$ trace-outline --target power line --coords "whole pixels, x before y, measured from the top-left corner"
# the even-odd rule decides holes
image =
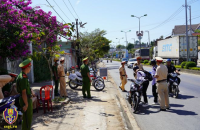
[[[181,6],[180,8],[167,19],[163,22],[157,26],[156,26],[153,28],[147,30],[152,30],[157,28],[165,24],[171,20],[181,12],[183,11],[183,7]]]
[[[68,19],[68,20],[72,22],[66,15],[58,5],[55,1],[56,0],[53,0],[54,2],[62,12]]]
[[[65,22],[62,18],[53,7],[48,1],[49,0],[46,0],[47,2],[53,9],[60,18],[66,23],[68,22]]]
[[[68,7],[64,0],[63,1],[64,3],[67,8],[74,18],[76,19]]]
[[[183,11],[183,6],[181,6],[176,12],[169,17],[169,18],[159,25],[151,29],[148,30],[152,30],[157,28],[165,24],[171,20],[176,16],[179,14]],[[200,0],[190,0],[192,1],[188,2],[188,4],[191,4],[196,2]]]
[[[70,1],[71,0],[68,0],[72,8],[77,16],[80,20],[81,21],[82,21],[79,17],[72,5]]]

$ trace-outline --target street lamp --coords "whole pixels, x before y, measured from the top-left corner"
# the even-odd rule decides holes
[[[148,36],[149,44],[149,57],[151,60],[150,49],[150,34],[148,30],[144,31],[147,32],[148,32]]]
[[[150,48],[150,34],[148,30],[144,31],[148,33],[149,46]]]
[[[120,40],[124,38],[123,37],[121,38],[117,38],[115,39],[119,39],[119,43],[120,45]]]
[[[144,15],[139,17],[138,17],[134,15],[131,15],[131,17],[135,17],[139,19],[139,31],[137,35],[139,40],[140,46],[140,50],[141,48],[141,39],[142,37],[140,36],[143,36],[143,32],[140,32],[140,18],[145,17],[143,16],[147,16],[147,14]],[[140,52],[141,54],[141,51]]]
[[[128,43],[127,38],[127,33],[132,31],[130,30],[128,31],[124,32],[126,31],[120,31],[125,33],[126,41],[126,48]]]
[[[127,55],[128,55],[127,48],[128,43],[127,38],[127,33],[132,31],[130,30],[128,31],[120,31],[125,33],[126,41],[126,58],[128,58]]]
[[[119,46],[120,44],[120,40],[124,38],[123,37],[121,38],[117,38],[115,39],[119,39]],[[121,49],[120,47],[119,52]],[[119,55],[119,57],[120,57],[120,56]]]

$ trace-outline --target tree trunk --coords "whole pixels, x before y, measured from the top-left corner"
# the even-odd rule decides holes
[[[48,66],[50,71],[51,77],[51,85],[54,86],[53,82],[53,75],[50,59],[51,61],[51,57],[48,59],[44,53],[43,55],[47,61],[48,62]],[[53,88],[53,92],[52,99],[54,99],[54,87]]]

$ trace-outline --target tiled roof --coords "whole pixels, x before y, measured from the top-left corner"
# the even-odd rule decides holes
[[[184,25],[176,25],[172,31],[174,32],[172,32],[174,35],[179,34],[185,34],[186,30],[186,26]],[[200,24],[192,24],[191,26],[193,31],[195,31],[199,26],[200,28]],[[190,25],[188,25],[188,31],[190,29]]]

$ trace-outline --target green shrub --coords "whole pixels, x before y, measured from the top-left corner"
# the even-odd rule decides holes
[[[176,68],[182,68],[181,65],[175,65]]]
[[[183,67],[185,66],[187,62],[186,63],[185,61],[181,63],[181,68],[185,68]]]
[[[186,69],[189,69],[191,67],[196,67],[196,63],[191,61],[189,63],[188,61],[185,65]]]
[[[171,64],[174,65],[174,63],[175,62],[171,61]]]
[[[193,70],[197,70],[200,71],[200,68],[198,67],[190,67],[189,69]]]
[[[147,60],[143,60],[145,61],[142,63],[146,64],[150,61]]]

